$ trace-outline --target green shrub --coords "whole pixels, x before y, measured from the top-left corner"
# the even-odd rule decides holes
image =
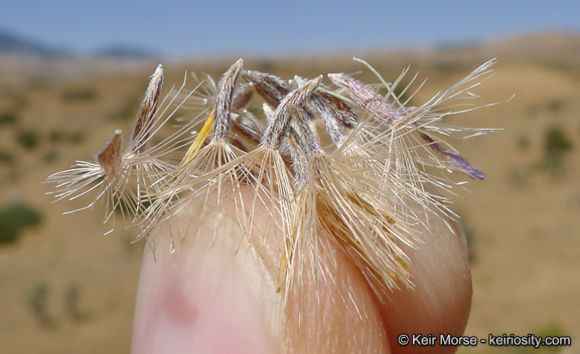
[[[64,139],[66,138],[66,133],[61,130],[54,129],[49,133],[48,138],[51,143],[56,143],[60,142]]]
[[[17,240],[22,229],[40,224],[41,220],[41,216],[39,212],[25,204],[21,203],[14,203],[1,209],[0,210],[0,245],[13,243]]]
[[[1,113],[0,114],[0,126],[2,125],[9,124],[13,124],[17,122],[18,120],[18,116],[15,112],[11,111],[6,111]]]
[[[544,133],[543,145],[544,147],[544,156],[538,165],[541,168],[549,170],[556,171],[562,168],[564,163],[564,154],[571,150],[573,146],[571,142],[564,132],[562,128],[558,126],[551,126],[546,129]]]
[[[552,321],[539,328],[537,328],[534,332],[536,335],[544,337],[549,336],[559,336],[559,337],[563,336],[567,336],[571,335],[568,332],[559,322],[555,321]]]
[[[49,151],[42,155],[42,160],[47,163],[49,163],[55,161],[58,157],[58,153],[55,151]]]
[[[530,332],[535,334],[536,336],[540,336],[544,338],[548,336],[553,337],[559,337],[570,336],[570,332],[569,332],[557,321],[552,321]],[[541,347],[539,351],[534,349],[527,352],[531,353],[558,353],[563,352],[564,346],[556,347],[547,347]],[[574,339],[571,340],[574,341]]]
[[[71,102],[77,101],[82,102],[93,101],[98,97],[97,93],[94,89],[90,88],[79,88],[75,89],[69,89],[63,92],[61,96],[62,100],[65,101]]]
[[[35,131],[30,130],[26,130],[18,133],[17,137],[18,143],[26,149],[31,150],[35,148],[38,144],[39,140],[39,136],[38,135]]]
[[[48,136],[48,140],[52,143],[56,143],[67,142],[73,144],[78,144],[83,142],[85,138],[84,134],[82,132],[78,132],[68,133],[64,131],[57,129],[53,129]]]
[[[12,164],[14,161],[14,155],[11,153],[7,151],[2,150],[1,152],[0,150],[0,163],[7,164]]]
[[[71,133],[68,137],[68,141],[73,144],[78,144],[83,142],[85,138],[84,134],[80,132],[73,132],[75,133]]]
[[[473,227],[468,221],[464,214],[459,212],[461,224],[465,235],[468,253],[468,258],[470,263],[472,263],[476,260],[475,245],[477,237],[477,233]]]
[[[467,245],[468,251],[468,258],[471,264],[472,263],[476,260],[475,248],[474,245],[476,241],[476,234],[475,230],[471,227],[467,225],[464,225],[464,230],[466,238]]]
[[[544,137],[544,151],[546,155],[560,156],[564,153],[572,149],[572,144],[569,139],[564,133],[561,127],[553,126],[548,128],[545,132]]]
[[[43,328],[51,328],[55,326],[55,322],[52,315],[48,312],[48,296],[50,292],[49,286],[46,281],[41,281],[34,285],[29,294],[28,299],[28,305],[30,309],[39,323]]]
[[[87,319],[90,316],[86,313],[80,309],[80,304],[81,300],[82,290],[81,286],[77,283],[73,281],[66,289],[64,295],[64,299],[65,311],[71,320],[75,322],[80,322]]]

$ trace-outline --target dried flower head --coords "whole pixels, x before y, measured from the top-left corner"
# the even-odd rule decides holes
[[[183,104],[195,90],[183,95],[184,83],[178,90],[173,90],[159,103],[159,97],[163,80],[163,68],[160,64],[152,75],[136,119],[129,142],[123,147],[121,130],[116,130],[112,137],[96,156],[94,162],[77,161],[70,169],[52,174],[47,178],[46,182],[56,184],[55,191],[48,193],[54,195],[56,201],[65,199],[72,200],[91,193],[95,195],[91,202],[83,207],[67,212],[71,213],[91,208],[100,200],[104,199],[106,207],[104,223],[111,221],[117,210],[126,218],[134,219],[141,209],[141,205],[163,176],[175,168],[170,156],[182,147],[195,119],[190,123],[184,125],[158,144],[151,144],[152,139],[168,121],[174,118]],[[114,226],[107,233],[113,230]]]
[[[171,252],[175,251],[186,237],[220,237],[221,218],[227,217],[237,221],[246,239],[260,239],[256,226],[257,210],[265,211],[273,225],[269,236],[283,241],[284,248],[274,280],[285,304],[307,284],[322,282],[332,285],[336,280],[323,262],[324,245],[333,244],[352,260],[380,300],[387,289],[414,286],[407,267],[410,260],[404,249],[420,246],[432,215],[455,217],[448,195],[463,183],[454,182],[449,173],[457,171],[479,181],[486,176],[444,140],[453,136],[469,137],[489,133],[494,129],[474,129],[451,126],[444,122],[447,117],[492,105],[474,106],[468,102],[475,96],[473,90],[492,75],[493,60],[486,62],[452,87],[435,95],[419,106],[407,107],[410,101],[426,82],[415,85],[416,74],[402,90],[396,91],[409,69],[389,84],[366,62],[356,59],[377,75],[381,85],[369,85],[343,73],[327,74],[334,87],[323,84],[323,75],[310,80],[299,76],[286,80],[274,75],[245,69],[241,58],[225,72],[217,84],[209,75],[191,91],[173,90],[160,105],[158,101],[163,72],[160,65],[152,77],[127,146],[122,146],[121,132],[117,131],[97,156],[95,163],[78,162],[71,169],[48,176],[48,181],[57,183],[56,199],[75,199],[97,189],[97,195],[87,207],[104,198],[109,206],[105,220],[121,205],[141,229],[141,236],[147,236],[163,222],[183,213],[195,213],[202,222],[189,224],[184,230],[172,232]],[[195,110],[174,133],[157,144],[151,144],[151,139],[183,107]],[[145,200],[150,204],[146,209],[140,206]],[[228,215],[231,209],[234,204],[234,215]],[[189,134],[201,125],[198,132]]]

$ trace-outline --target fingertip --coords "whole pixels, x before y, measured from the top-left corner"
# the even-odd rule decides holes
[[[383,319],[388,332],[393,352],[454,352],[457,347],[449,347],[431,346],[421,347],[409,345],[403,347],[397,343],[397,337],[401,334],[405,334],[410,337],[414,334],[426,336],[430,334],[437,337],[437,345],[441,334],[461,335],[465,329],[471,306],[472,291],[471,276],[464,233],[460,223],[453,221],[449,221],[447,226],[443,218],[431,221],[430,231],[424,230],[426,243],[415,249],[406,247],[406,251],[411,259],[409,267],[416,289],[405,289],[393,291],[387,294],[388,302],[381,309]]]
[[[156,244],[155,258],[149,249],[145,250],[135,312],[132,345],[132,353],[265,353],[278,352],[281,344],[280,335],[272,326],[278,322],[271,315],[277,313],[271,309],[277,307],[276,298],[267,294],[273,293],[272,287],[261,280],[265,278],[261,268],[256,265],[246,247],[235,245],[241,232],[230,222],[224,222],[219,238],[214,239],[202,230],[203,237],[186,240],[175,254],[169,253],[170,231],[164,228],[152,236]],[[172,227],[186,229],[191,220],[171,220]]]
[[[379,305],[365,278],[352,261],[323,234],[318,235],[320,272],[326,272],[316,277],[303,275],[307,283],[295,293],[286,310],[288,321],[288,331],[287,346],[290,353],[390,353],[389,338],[382,321]],[[303,314],[301,322],[296,319],[298,312]]]

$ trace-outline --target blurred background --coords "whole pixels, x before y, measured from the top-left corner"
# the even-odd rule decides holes
[[[474,293],[472,311],[466,331],[468,335],[507,334],[571,335],[576,348],[563,348],[562,352],[580,352],[576,343],[580,338],[580,16],[580,3],[573,1],[456,1],[374,2],[370,1],[326,3],[319,1],[285,3],[244,1],[204,4],[191,1],[98,1],[1,1],[0,6],[0,353],[125,353],[129,351],[135,295],[144,243],[130,244],[135,234],[130,228],[103,238],[102,208],[63,217],[62,212],[85,205],[88,200],[51,204],[50,186],[40,183],[50,174],[68,167],[77,159],[89,161],[116,128],[129,131],[151,73],[159,62],[164,64],[166,75],[164,91],[182,82],[184,72],[209,73],[216,78],[237,58],[244,57],[248,68],[272,72],[288,79],[295,74],[310,76],[331,72],[353,73],[363,68],[351,56],[365,57],[390,82],[408,65],[429,83],[412,102],[421,103],[438,90],[446,88],[489,58],[498,57],[497,75],[477,90],[485,102],[502,101],[516,93],[511,102],[463,115],[461,125],[504,128],[504,132],[453,143],[474,165],[487,173],[486,181],[469,183],[470,192],[456,198],[456,208],[463,221],[469,243]],[[481,345],[470,351],[485,352],[490,348]]]

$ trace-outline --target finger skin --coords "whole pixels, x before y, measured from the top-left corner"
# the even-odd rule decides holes
[[[220,233],[214,238],[201,231],[199,237],[188,239],[173,256],[169,251],[169,236],[175,232],[163,227],[154,237],[156,245],[155,260],[151,251],[146,249],[137,300],[132,349],[134,353],[277,353],[281,352],[306,353],[377,353],[452,350],[456,348],[433,348],[401,347],[395,342],[399,333],[462,333],[468,316],[471,297],[471,282],[465,247],[459,227],[454,234],[441,222],[430,224],[434,233],[420,249],[408,251],[411,258],[410,268],[417,289],[396,291],[388,294],[389,300],[386,304],[379,302],[359,271],[338,248],[323,235],[318,237],[323,254],[321,262],[334,282],[324,282],[307,279],[305,286],[291,297],[284,312],[275,284],[284,242],[271,236],[273,222],[266,212],[258,210],[257,215],[265,215],[256,219],[256,239],[246,243],[243,233],[227,215],[216,216],[220,221]],[[199,223],[195,212],[172,221],[171,228],[183,229]],[[299,308],[304,315],[298,319]]]
[[[408,345],[402,348],[397,342],[397,337],[403,333],[408,335],[417,334],[426,335],[431,334],[438,338],[435,344],[439,344],[439,334],[461,335],[464,331],[471,307],[472,291],[471,276],[465,237],[460,223],[449,221],[452,231],[443,222],[443,218],[431,220],[431,234],[424,230],[426,243],[419,248],[406,250],[411,259],[409,267],[415,286],[413,290],[406,289],[392,292],[388,294],[389,303],[381,307],[382,317],[390,339],[392,353],[414,353],[418,352],[443,353],[456,351],[456,347],[427,346],[421,347]]]
[[[169,252],[171,235],[177,237],[175,226],[186,229],[190,223],[180,216],[153,236],[155,251],[146,248],[137,298],[132,346],[132,353],[275,353],[281,351],[280,332],[275,333],[269,325],[278,319],[265,318],[269,313],[276,313],[276,298],[261,296],[274,286],[265,281],[268,277],[260,265],[255,263],[247,247],[235,247],[234,238],[241,234],[231,220],[222,223],[224,236],[214,240],[203,235],[208,233],[208,229],[201,229],[201,236],[194,239],[186,238],[174,255]]]

